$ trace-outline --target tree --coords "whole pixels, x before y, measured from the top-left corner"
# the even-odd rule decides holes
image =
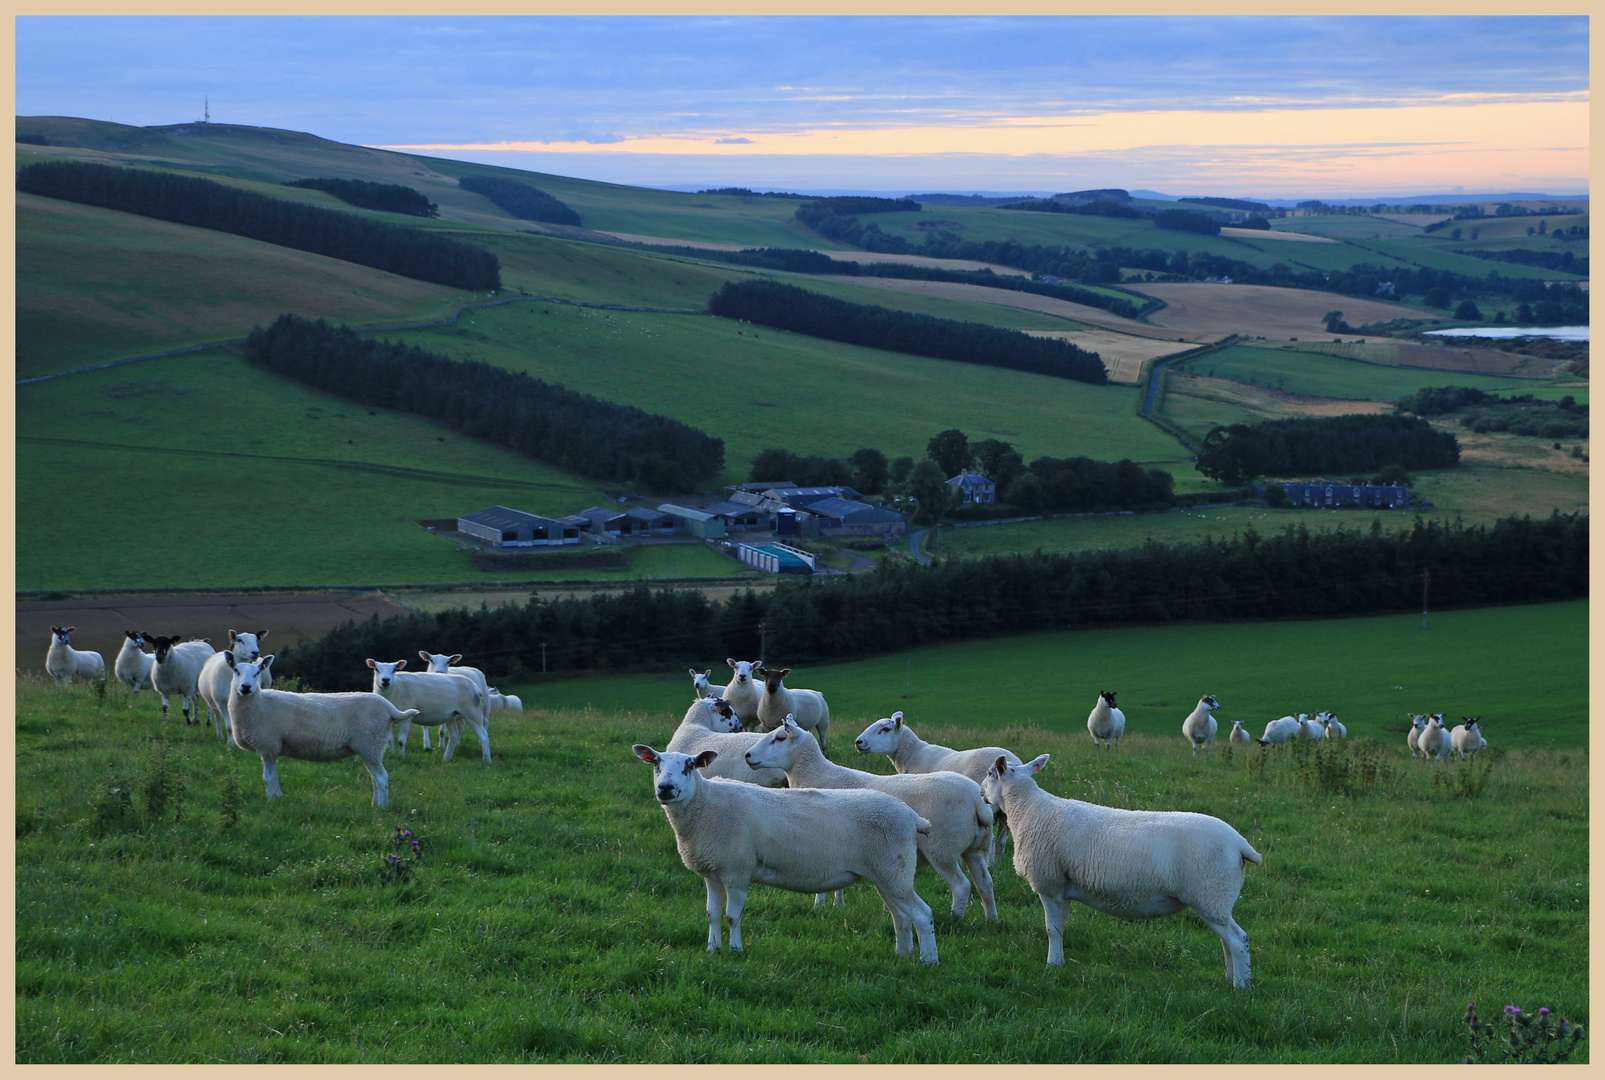
[[[1413,480],[1409,473],[1402,465],[1392,464],[1383,467],[1370,481],[1377,485],[1398,485],[1408,487],[1413,486]]]
[[[868,494],[877,493],[885,487],[889,474],[889,464],[885,455],[877,449],[867,447],[854,452],[848,460],[853,470],[853,486],[863,493]]]
[[[974,461],[982,474],[1002,486],[1004,482],[998,481],[996,473],[1001,456],[1013,449],[1011,444],[997,439],[989,438],[975,443],[969,447]]]
[[[893,485],[901,486],[906,482],[915,465],[914,459],[910,456],[902,456],[892,461],[890,467],[890,478]]]
[[[1482,315],[1474,301],[1468,299],[1460,303],[1455,311],[1455,318],[1460,320],[1473,321],[1482,321]]]
[[[933,437],[927,445],[927,459],[935,463],[943,473],[943,480],[957,475],[974,464],[974,457],[965,434],[957,429],[948,429]]]
[[[1020,474],[1003,490],[1002,501],[1027,513],[1036,513],[1042,510],[1047,500],[1042,483],[1035,474],[1027,471]]]
[[[939,521],[951,504],[953,489],[947,485],[947,477],[934,461],[927,459],[915,465],[908,476],[905,486],[908,493],[916,499],[918,506],[913,519],[915,524],[930,526]]]
[[[749,482],[777,482],[796,479],[793,475],[798,460],[797,455],[783,448],[766,448],[755,457],[749,473]]]

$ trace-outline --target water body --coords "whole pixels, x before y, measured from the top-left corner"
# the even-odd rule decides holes
[[[1473,337],[1500,339],[1511,339],[1521,337],[1544,337],[1565,341],[1589,341],[1589,326],[1573,326],[1522,328],[1495,328],[1491,327],[1446,329],[1426,332],[1427,335],[1440,336]]]

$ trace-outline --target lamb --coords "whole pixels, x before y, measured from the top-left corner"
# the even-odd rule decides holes
[[[426,664],[425,673],[445,673],[465,676],[471,679],[483,693],[489,690],[488,681],[482,670],[471,666],[458,666],[463,654],[432,654],[420,649],[419,656]]]
[[[523,709],[521,699],[516,695],[505,695],[499,692],[497,688],[491,687],[487,691],[488,705],[488,712],[495,712],[506,711],[522,713]]]
[[[105,666],[102,655],[98,652],[86,650],[80,651],[71,647],[69,634],[77,628],[51,626],[52,639],[47,650],[46,671],[62,686],[69,686],[74,678],[91,678],[104,672]]]
[[[1407,737],[1407,743],[1411,752],[1412,760],[1417,757],[1419,749],[1419,736],[1426,726],[1428,714],[1408,714],[1411,720],[1411,727]]]
[[[1041,789],[1034,778],[1050,757],[1046,753],[1025,764],[1015,765],[1000,757],[990,768],[982,786],[986,801],[1008,813],[1016,838],[1014,865],[1042,901],[1049,942],[1048,965],[1062,965],[1065,903],[1069,899],[1126,919],[1162,917],[1190,906],[1222,940],[1227,978],[1240,990],[1250,983],[1248,936],[1231,916],[1243,885],[1245,862],[1262,863],[1262,858],[1233,827],[1218,818],[1190,812],[1131,811],[1060,798]]]
[[[234,745],[261,756],[267,799],[283,797],[276,766],[280,756],[309,761],[331,761],[357,754],[371,775],[374,807],[384,807],[388,804],[389,784],[383,760],[393,724],[408,722],[419,713],[415,709],[400,710],[380,695],[370,693],[300,694],[261,688],[260,676],[268,671],[275,657],[271,654],[254,663],[236,659],[230,650],[222,653],[233,676],[228,703]]]
[[[1229,744],[1233,746],[1246,746],[1251,741],[1251,737],[1247,731],[1243,728],[1240,720],[1234,720],[1232,730],[1229,735]]]
[[[745,729],[758,731],[758,711],[762,690],[754,673],[756,668],[760,666],[757,662],[738,661],[727,657],[727,664],[734,674],[728,685],[714,696],[725,698],[742,722]]]
[[[1299,737],[1303,730],[1303,722],[1307,714],[1299,714],[1299,716],[1286,716],[1267,723],[1263,735],[1256,741],[1262,746],[1284,743]]]
[[[1101,692],[1087,721],[1087,726],[1096,746],[1108,748],[1117,747],[1124,731],[1125,719],[1123,712],[1116,707],[1116,692]]]
[[[1197,705],[1184,721],[1182,728],[1184,736],[1192,744],[1194,760],[1200,749],[1207,750],[1215,738],[1218,725],[1212,714],[1219,706],[1213,695],[1206,695],[1200,699]]]
[[[709,678],[712,668],[699,674],[695,669],[687,669],[692,678],[695,697],[699,700],[711,697],[720,696],[709,683]]]
[[[1433,714],[1427,721],[1418,738],[1417,744],[1423,755],[1432,760],[1444,760],[1448,758],[1450,750],[1449,732],[1445,730],[1442,721],[1442,714]]]
[[[669,819],[683,863],[706,879],[709,953],[722,947],[719,913],[722,907],[730,928],[730,951],[742,953],[741,916],[751,884],[756,882],[794,891],[815,894],[842,889],[861,878],[871,881],[892,914],[898,955],[911,956],[916,934],[922,963],[938,962],[932,911],[914,890],[919,837],[932,829],[931,823],[900,801],[881,792],[862,790],[772,789],[704,776],[701,771],[717,759],[717,751],[704,750],[695,757],[636,744],[633,753],[653,767],[654,793]]]
[[[1347,734],[1346,726],[1341,723],[1333,713],[1323,711],[1317,714],[1317,722],[1322,723],[1327,739],[1346,738]]]
[[[859,753],[886,753],[899,774],[920,774],[951,770],[980,784],[992,762],[1001,756],[1013,764],[1020,763],[1017,756],[1002,747],[985,747],[966,750],[957,750],[923,741],[904,722],[903,712],[899,711],[872,724],[854,741]],[[995,840],[987,856],[990,865],[1000,858],[1010,834],[1006,816],[994,806]]]
[[[708,748],[719,752],[718,762],[705,771],[705,775],[771,787],[786,786],[785,773],[778,769],[754,769],[745,764],[744,755],[763,735],[757,732],[743,732],[741,722],[730,705],[721,698],[711,696],[692,703],[667,746],[666,750],[693,756]]]
[[[827,760],[817,744],[789,715],[782,726],[762,736],[744,756],[753,768],[782,768],[791,787],[879,790],[898,798],[931,822],[931,830],[918,841],[919,858],[930,865],[952,890],[951,910],[956,919],[964,917],[972,887],[960,863],[968,866],[987,918],[996,921],[997,911],[987,862],[994,816],[975,781],[954,772],[882,775],[837,765]]]
[[[786,688],[781,681],[792,669],[768,669],[760,665],[755,672],[764,684],[757,710],[757,719],[762,730],[767,731],[779,727],[789,715],[803,729],[813,732],[822,749],[828,749],[826,740],[829,726],[829,708],[823,695],[816,690]]]
[[[1462,717],[1462,724],[1456,726],[1449,734],[1451,749],[1450,756],[1452,761],[1457,756],[1463,761],[1474,755],[1488,744],[1480,731],[1480,717]]]
[[[114,674],[121,683],[134,693],[151,688],[150,673],[154,658],[142,650],[149,636],[139,631],[125,631],[125,640],[114,662]]]
[[[158,636],[149,638],[155,650],[151,672],[152,687],[161,699],[163,720],[167,718],[169,710],[169,696],[180,696],[183,701],[182,709],[186,724],[199,722],[198,716],[192,716],[192,712],[198,712],[197,698],[199,677],[206,660],[216,652],[205,639],[187,641],[182,635]]]
[[[378,662],[369,657],[365,662],[373,672],[373,691],[383,696],[401,709],[414,711],[423,718],[418,721],[422,725],[438,724],[443,726],[448,736],[442,761],[450,762],[462,738],[465,722],[472,728],[480,742],[484,762],[492,761],[488,741],[487,697],[469,676],[455,674],[405,672],[406,659],[391,663]],[[397,740],[404,755],[412,720],[401,722]]]
[[[1308,714],[1299,714],[1299,719],[1302,726],[1302,738],[1307,741],[1323,741],[1327,738],[1325,725],[1317,720],[1309,718]]]
[[[208,710],[208,721],[213,723],[219,740],[227,742],[231,723],[227,708],[233,674],[222,653],[214,653],[205,660],[198,679],[197,689]],[[236,660],[255,662],[261,658],[260,639],[268,634],[266,630],[250,633],[237,633],[231,629],[228,631],[230,643],[228,652],[232,652]],[[259,688],[266,689],[272,685],[269,670],[265,669],[259,673]]]

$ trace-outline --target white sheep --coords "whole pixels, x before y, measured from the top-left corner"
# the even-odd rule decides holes
[[[989,771],[982,786],[987,801],[1008,813],[1016,840],[1014,864],[1042,901],[1049,941],[1048,964],[1062,965],[1066,900],[1074,900],[1125,919],[1155,918],[1191,907],[1222,940],[1227,978],[1240,990],[1250,982],[1248,936],[1231,916],[1244,882],[1244,862],[1262,863],[1262,858],[1233,827],[1218,818],[1190,812],[1132,811],[1059,798],[1041,789],[1034,778],[1050,758],[1045,753],[1027,764],[1013,765],[1000,758]]]
[[[738,661],[727,657],[727,664],[734,674],[727,686],[715,695],[728,701],[747,730],[758,730],[758,710],[762,692],[759,678],[754,674],[759,662]]]
[[[142,650],[149,637],[140,631],[125,631],[125,640],[114,662],[114,674],[123,685],[135,693],[151,687],[150,673],[154,658]]]
[[[491,760],[488,737],[487,697],[469,676],[431,672],[405,672],[406,659],[387,664],[368,658],[365,663],[373,672],[373,690],[404,710],[417,710],[420,725],[426,725],[442,725],[446,733],[445,751],[441,760],[449,762],[462,738],[465,723],[472,728],[480,742],[484,762]],[[404,755],[412,720],[401,722],[396,738]]]
[[[1480,731],[1480,717],[1462,717],[1462,723],[1451,730],[1449,734],[1451,749],[1450,757],[1452,761],[1457,755],[1461,762],[1474,755],[1488,744]]]
[[[474,681],[482,693],[489,690],[488,681],[482,670],[471,666],[458,666],[463,654],[432,654],[420,649],[419,656],[426,664],[425,673],[445,673],[465,676]]]
[[[417,715],[417,710],[400,710],[382,696],[370,693],[300,694],[260,688],[260,675],[269,669],[275,657],[270,654],[257,662],[237,661],[229,651],[223,654],[233,676],[228,704],[233,743],[261,757],[267,798],[283,797],[276,765],[280,757],[311,761],[338,760],[355,754],[360,757],[372,780],[374,806],[383,807],[388,804],[389,784],[383,761],[393,724],[407,722]]]
[[[1017,765],[1020,759],[1009,750],[996,746],[959,750],[925,742],[905,724],[903,712],[898,711],[871,724],[854,742],[859,753],[886,753],[897,773],[912,774],[952,771],[979,783],[992,763],[1000,756]],[[1001,857],[1010,834],[1006,816],[994,806],[995,839],[988,855],[988,864],[995,864]]]
[[[1419,736],[1426,726],[1429,714],[1408,714],[1411,721],[1411,726],[1407,736],[1407,743],[1411,752],[1412,760],[1418,756],[1419,748]]]
[[[103,657],[99,652],[85,650],[81,651],[71,647],[69,634],[77,628],[51,626],[52,637],[47,650],[46,671],[62,686],[69,686],[74,678],[91,678],[103,672],[105,668]]]
[[[772,787],[785,786],[787,777],[780,769],[753,769],[746,764],[744,754],[764,735],[760,732],[743,732],[741,722],[730,705],[721,698],[711,697],[693,701],[665,749],[694,756],[707,748],[718,751],[719,756],[715,764],[705,770],[705,775]]]
[[[1246,747],[1252,740],[1250,734],[1243,728],[1240,720],[1234,720],[1232,730],[1229,735],[1229,745]]]
[[[762,730],[768,731],[781,725],[789,715],[799,726],[815,735],[822,749],[828,749],[829,708],[822,693],[809,689],[793,689],[785,687],[782,680],[792,669],[769,669],[760,665],[754,672],[764,683],[757,710],[757,720]]]
[[[1327,738],[1346,738],[1347,734],[1346,726],[1341,723],[1335,715],[1329,712],[1324,711],[1317,714],[1316,721],[1322,724]]]
[[[914,890],[919,834],[929,832],[932,824],[900,801],[881,792],[864,790],[772,789],[705,776],[700,772],[717,758],[717,751],[706,750],[694,757],[635,744],[633,753],[653,767],[654,793],[670,821],[684,865],[702,876],[707,886],[708,952],[721,949],[720,910],[730,925],[730,951],[742,952],[741,919],[750,885],[755,882],[802,893],[832,892],[863,878],[871,881],[892,914],[898,955],[911,955],[916,934],[923,963],[938,962],[932,911]]]
[[[1302,728],[1301,738],[1307,741],[1323,741],[1327,738],[1325,725],[1315,719],[1311,719],[1307,714],[1299,714],[1299,718]]]
[[[206,660],[217,652],[205,639],[187,640],[182,636],[158,636],[149,638],[155,650],[151,672],[152,688],[160,697],[164,721],[169,713],[169,696],[182,697],[182,709],[186,724],[199,721],[197,700],[199,676]]]
[[[1215,738],[1218,728],[1217,722],[1212,714],[1219,706],[1213,695],[1206,695],[1200,699],[1194,709],[1184,720],[1182,729],[1184,736],[1192,745],[1194,759],[1200,749],[1207,750]]]
[[[207,704],[208,722],[213,723],[219,740],[227,741],[231,723],[227,708],[233,677],[233,673],[223,653],[215,653],[206,658],[197,681],[197,688],[200,698]],[[260,639],[268,634],[266,630],[250,633],[237,633],[230,628],[228,632],[230,643],[227,652],[231,652],[237,661],[255,662],[261,658]],[[263,690],[271,687],[271,672],[265,668],[259,672],[259,685]]]
[[[487,692],[488,712],[493,713],[505,711],[522,713],[522,700],[516,695],[510,695],[502,694],[496,687],[490,687]]]
[[[1087,726],[1096,746],[1107,748],[1117,747],[1125,729],[1125,718],[1123,713],[1116,705],[1116,692],[1101,692],[1088,718]]]
[[[1449,757],[1450,748],[1449,733],[1445,728],[1442,721],[1442,714],[1432,714],[1428,719],[1418,738],[1417,743],[1424,756],[1431,760],[1443,761]]]
[[[695,698],[699,700],[711,697],[722,696],[708,683],[712,668],[700,673],[691,667],[688,671],[692,679]]]
[[[1296,716],[1284,716],[1267,724],[1261,737],[1256,741],[1262,746],[1285,743],[1300,736],[1304,729],[1303,722],[1307,714],[1300,714]]]
[[[993,812],[982,797],[978,783],[955,772],[943,771],[930,773],[882,775],[841,766],[827,760],[817,742],[788,716],[781,726],[763,735],[744,755],[751,768],[781,768],[792,788],[863,789],[882,791],[902,801],[931,823],[931,829],[918,840],[919,855],[952,889],[951,911],[961,919],[967,908],[972,886],[962,867],[967,865],[988,919],[998,919],[991,878],[987,868],[987,856],[990,849]]]

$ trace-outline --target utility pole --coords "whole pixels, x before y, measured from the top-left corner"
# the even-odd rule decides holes
[[[547,643],[543,642],[541,645],[542,651],[542,660],[543,674],[547,672]]]
[[[1423,593],[1422,630],[1428,629],[1428,589],[1430,582],[1430,568],[1423,570]]]
[[[907,661],[905,691],[904,698],[907,699],[911,697],[911,657],[907,657]]]

